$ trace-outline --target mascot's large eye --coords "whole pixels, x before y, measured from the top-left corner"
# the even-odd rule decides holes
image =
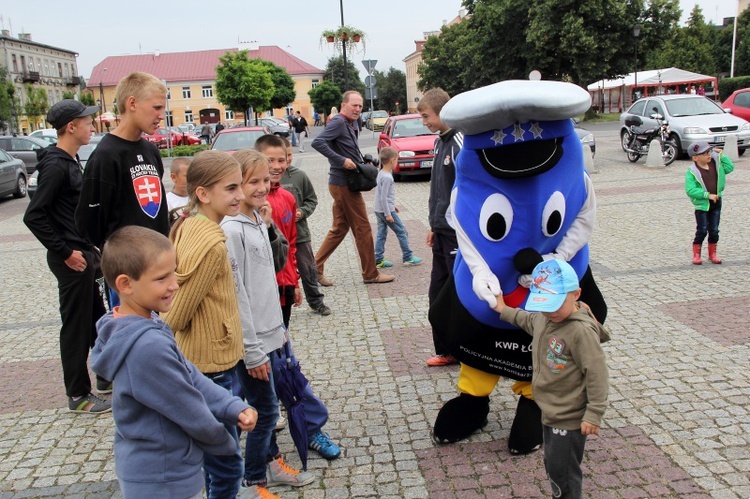
[[[553,236],[561,229],[563,221],[565,217],[565,210],[566,206],[565,199],[562,193],[557,191],[551,195],[544,208],[542,218],[542,230],[545,236],[549,237]]]
[[[513,217],[513,210],[509,201],[504,195],[496,193],[488,197],[485,201],[481,209],[479,222],[481,231],[485,238],[492,241],[497,242],[505,238],[509,232],[512,225]]]

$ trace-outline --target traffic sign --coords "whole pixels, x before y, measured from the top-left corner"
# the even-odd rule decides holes
[[[372,71],[375,67],[378,61],[376,60],[363,60],[362,62],[368,73],[371,73]]]
[[[365,77],[365,81],[364,82],[366,87],[370,88],[375,86],[376,82],[376,79],[374,75],[369,75]]]
[[[378,99],[378,91],[377,87],[368,87],[366,88],[365,89],[365,99],[370,100]]]

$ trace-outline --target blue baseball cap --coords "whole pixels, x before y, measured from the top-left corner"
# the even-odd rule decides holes
[[[552,259],[539,263],[532,272],[532,283],[530,287],[530,292],[525,309],[529,311],[546,312],[554,312],[560,309],[568,293],[580,288],[578,277],[574,269],[565,261],[558,259]]]

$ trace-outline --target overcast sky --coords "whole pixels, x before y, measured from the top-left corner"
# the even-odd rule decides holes
[[[148,1],[140,0],[0,0],[0,12],[4,29],[11,29],[14,37],[21,32],[31,33],[34,41],[78,52],[79,74],[88,79],[94,66],[109,55],[188,51],[238,47],[238,41],[256,41],[261,45],[276,45],[308,63],[324,69],[329,58],[337,54],[326,44],[320,45],[320,34],[324,29],[338,27],[341,18],[340,0],[221,0],[215,1],[175,0]],[[378,60],[376,69],[386,70],[391,66],[404,71],[403,59],[415,49],[414,41],[422,38],[423,32],[438,30],[443,23],[456,17],[461,6],[461,0],[343,0],[344,22],[367,33],[366,53],[355,53],[351,56],[363,79],[366,74],[361,62],[365,58]],[[700,5],[707,20],[719,25],[723,17],[734,16],[738,0],[680,0],[685,19],[695,4]]]

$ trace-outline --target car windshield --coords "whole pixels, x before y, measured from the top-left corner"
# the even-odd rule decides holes
[[[704,97],[697,97],[695,98],[677,99],[665,101],[669,113],[672,117],[689,116],[717,114],[724,114],[723,109],[712,101]]]
[[[257,139],[265,133],[260,130],[248,130],[246,131],[238,131],[227,133],[220,133],[216,138],[212,146],[212,149],[224,151],[231,151],[243,149],[252,149]]]
[[[394,123],[393,137],[410,137],[424,135],[432,135],[432,132],[425,126],[424,126],[422,118],[418,118],[399,120]]]
[[[369,116],[372,118],[388,118],[388,115],[386,111],[375,111]]]

